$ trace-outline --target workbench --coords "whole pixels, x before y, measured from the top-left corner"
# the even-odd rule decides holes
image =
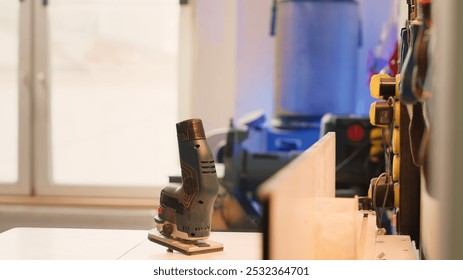
[[[202,260],[236,260],[240,259],[257,260],[262,259],[262,234],[252,232],[212,232],[210,239],[224,244],[224,251],[192,256],[184,255],[178,252],[168,252],[166,248],[148,240],[148,230],[124,230],[53,228],[14,228],[0,234],[0,260],[23,260],[114,260],[118,259],[129,260],[153,260],[157,259],[168,260],[185,260],[189,259]]]
[[[0,260],[129,260],[262,260],[262,234],[255,232],[212,232],[210,239],[224,244],[224,251],[190,256],[184,255],[178,252],[168,252],[166,248],[150,241],[147,238],[148,230],[119,230],[97,229],[55,228],[13,228],[0,234]],[[393,260],[416,259],[413,247],[408,236],[401,236],[388,235],[377,237],[370,259],[385,259]]]

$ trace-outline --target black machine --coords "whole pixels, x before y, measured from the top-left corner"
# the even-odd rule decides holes
[[[253,220],[255,229],[259,229],[262,216],[262,206],[256,195],[257,187],[309,147],[285,151],[263,151],[255,152],[247,145],[247,141],[258,134],[266,134],[265,128],[255,132],[252,128],[237,128],[231,123],[227,134],[225,146],[219,151],[218,162],[223,162],[225,167],[225,173],[221,181],[226,190],[233,195],[250,219]],[[330,131],[336,132],[336,196],[340,197],[367,196],[371,178],[378,175],[384,166],[383,153],[380,136],[376,139],[376,133],[368,118],[348,116],[339,116],[328,114],[322,118],[319,138]],[[306,135],[295,132],[292,137],[303,137]]]

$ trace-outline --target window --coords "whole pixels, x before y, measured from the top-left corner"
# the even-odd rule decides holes
[[[50,1],[28,0],[20,1],[0,0],[0,39],[2,43],[0,55],[0,128],[2,132],[0,140],[0,193],[28,193],[32,186],[35,194],[46,195],[124,197],[139,197],[154,196],[168,181],[168,176],[179,174],[175,124],[178,120],[177,74],[179,5],[177,0],[56,0]]]
[[[29,70],[26,65],[30,63],[30,49],[27,35],[30,31],[30,6],[16,1],[0,0],[0,125],[0,192],[6,194],[30,194],[30,132],[28,103],[30,90]],[[26,19],[20,22],[20,18]]]
[[[17,181],[18,177],[18,103],[18,43],[19,1],[8,1],[2,0],[0,3],[0,40],[2,47],[2,52],[0,52],[0,131],[2,131],[0,138],[0,182],[5,183],[13,183]]]

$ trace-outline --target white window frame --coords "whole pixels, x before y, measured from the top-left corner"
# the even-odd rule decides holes
[[[30,195],[32,191],[31,184],[31,114],[30,116],[31,87],[30,83],[31,79],[31,36],[30,38],[32,24],[31,19],[32,12],[31,1],[20,1],[19,12],[19,40],[18,44],[19,48],[18,67],[18,143],[18,149],[17,154],[18,158],[17,181],[13,183],[0,183],[0,193],[8,195]]]

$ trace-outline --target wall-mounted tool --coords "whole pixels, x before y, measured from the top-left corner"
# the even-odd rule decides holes
[[[394,204],[385,203],[384,207],[390,206],[395,212],[397,233],[410,235],[419,247],[420,241],[420,189],[421,179],[419,166],[424,164],[423,142],[426,137],[426,115],[423,109],[426,104],[425,100],[429,95],[425,91],[428,73],[429,57],[424,57],[427,53],[427,42],[429,34],[426,29],[430,24],[430,1],[407,0],[409,10],[408,19],[401,33],[399,69],[400,74],[395,79],[379,75],[372,80],[371,95],[376,98],[387,99],[392,108],[393,117],[391,122],[387,117],[384,122],[376,119],[383,111],[388,112],[382,114],[389,116],[390,110],[383,101],[377,110],[376,105],[372,105],[372,122],[380,125],[383,135],[383,142],[386,160],[386,169],[384,174],[388,179],[387,190],[394,186]],[[391,197],[385,197],[383,193],[376,193],[381,198],[375,202],[390,201]],[[393,95],[393,84],[397,85]],[[379,179],[374,182],[381,182]]]
[[[414,88],[412,80],[413,78],[413,71],[415,64],[415,57],[414,52],[418,34],[421,24],[421,22],[417,20],[412,20],[414,21],[409,22],[408,33],[409,35],[408,50],[402,65],[401,64],[400,81],[399,87],[401,96],[401,101],[406,104],[414,104],[418,99],[414,92]]]
[[[381,231],[389,233],[393,232],[394,227],[389,218],[385,214],[396,207],[396,196],[394,190],[394,183],[399,174],[398,168],[398,156],[393,153],[398,150],[397,146],[396,123],[396,111],[399,95],[399,90],[398,85],[400,81],[400,76],[398,75],[391,77],[385,74],[378,74],[371,77],[370,84],[370,93],[372,97],[383,100],[372,103],[370,109],[370,123],[378,128],[384,154],[385,162],[385,168],[384,173],[371,179],[368,195],[372,200],[373,208],[377,213],[377,226]]]
[[[213,155],[207,142],[201,119],[191,119],[180,122],[176,125],[182,177],[182,186],[166,186],[161,192],[159,209],[155,219],[156,229],[151,230],[148,235],[149,240],[185,254],[195,254],[219,251],[223,250],[223,244],[207,240],[210,234],[213,205],[218,193],[218,182]]]
[[[377,217],[377,227],[381,230],[386,233],[390,233],[395,232],[394,224],[386,216],[387,211],[390,209],[398,208],[400,200],[400,189],[399,185],[390,175],[386,173],[383,173],[379,176],[371,179],[369,191],[368,196],[371,200],[372,204],[372,208],[377,212],[376,219]]]
[[[425,90],[424,90],[428,67],[430,63],[430,58],[429,60],[428,54],[430,38],[430,29],[432,25],[431,16],[431,0],[425,1],[420,1],[420,7],[419,16],[421,24],[420,24],[417,36],[415,50],[414,49],[415,62],[412,79],[412,85],[414,88],[414,93],[417,98],[421,100],[425,99],[430,97],[430,92]]]
[[[426,165],[429,136],[429,124],[427,120],[426,109],[426,100],[431,97],[430,86],[430,80],[427,75],[432,72],[430,68],[431,60],[429,55],[430,29],[432,27],[431,12],[432,0],[419,0],[419,16],[421,23],[419,30],[418,30],[416,46],[414,52],[416,62],[413,70],[413,74],[412,78],[414,94],[420,101],[413,105],[413,113],[410,128],[410,142],[414,164],[421,167]],[[424,176],[427,177],[427,173],[425,169]]]

